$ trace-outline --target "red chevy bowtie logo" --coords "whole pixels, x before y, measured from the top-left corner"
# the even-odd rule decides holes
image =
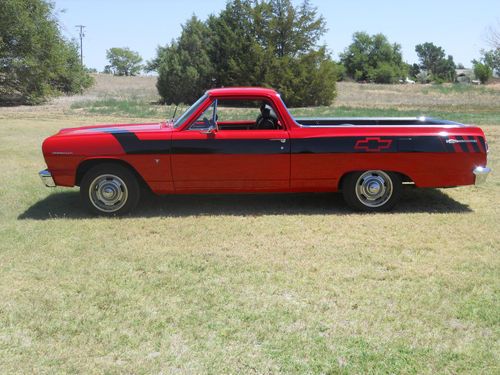
[[[366,137],[365,139],[359,140],[355,143],[354,149],[358,150],[362,150],[366,152],[379,152],[386,149],[390,148],[391,144],[392,144],[392,140],[386,139],[382,139],[379,137]]]

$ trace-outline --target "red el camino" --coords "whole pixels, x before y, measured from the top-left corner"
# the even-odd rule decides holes
[[[487,145],[483,131],[479,127],[428,118],[293,118],[276,91],[263,88],[222,88],[208,91],[175,121],[158,123],[103,125],[64,129],[43,141],[43,153],[48,169],[41,171],[40,175],[46,186],[79,186],[83,203],[95,214],[118,215],[131,211],[138,203],[142,185],[159,194],[290,192],[342,192],[346,202],[354,209],[368,211],[385,211],[391,209],[400,197],[403,184],[413,184],[418,187],[451,187],[482,183],[491,169],[487,168]]]

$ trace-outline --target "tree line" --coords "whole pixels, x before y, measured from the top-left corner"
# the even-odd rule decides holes
[[[163,46],[158,47],[156,57],[144,65],[141,56],[128,48],[111,48],[105,53],[109,63],[105,68],[104,73],[129,76],[138,74],[142,71],[158,73],[157,89],[165,103],[190,103],[208,88],[228,86],[263,86],[277,89],[290,106],[329,105],[336,96],[336,81],[349,79],[359,82],[394,83],[409,79],[420,82],[454,82],[457,67],[451,55],[447,55],[444,49],[429,42],[414,46],[420,63],[409,65],[403,59],[400,43],[391,43],[384,34],[354,33],[351,44],[340,54],[338,62],[334,60],[326,46],[318,43],[326,31],[326,22],[309,0],[295,6],[291,0],[230,0],[219,14],[201,20],[194,16],[186,21],[178,38]],[[53,95],[79,92],[93,83],[90,71],[80,64],[77,44],[64,38],[60,32],[53,4],[48,0],[1,0],[0,5],[0,103],[15,100],[30,104],[36,104]],[[489,33],[492,50],[482,50],[480,59],[472,61],[476,77],[484,82],[491,78],[493,71],[500,75],[500,47],[498,43],[498,30],[493,27]]]

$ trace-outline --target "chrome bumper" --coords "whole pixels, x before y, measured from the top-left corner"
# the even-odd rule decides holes
[[[491,171],[491,169],[487,167],[476,167],[473,171],[474,175],[476,176],[475,179],[475,185],[481,184],[485,182],[488,175]]]
[[[56,185],[54,181],[50,172],[46,169],[39,172],[39,175],[43,183],[46,187],[55,187]]]

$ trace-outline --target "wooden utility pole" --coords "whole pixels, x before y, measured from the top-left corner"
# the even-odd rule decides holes
[[[80,46],[80,57],[82,68],[83,66],[83,37],[85,36],[84,31],[85,25],[76,25],[75,27],[79,28]]]

